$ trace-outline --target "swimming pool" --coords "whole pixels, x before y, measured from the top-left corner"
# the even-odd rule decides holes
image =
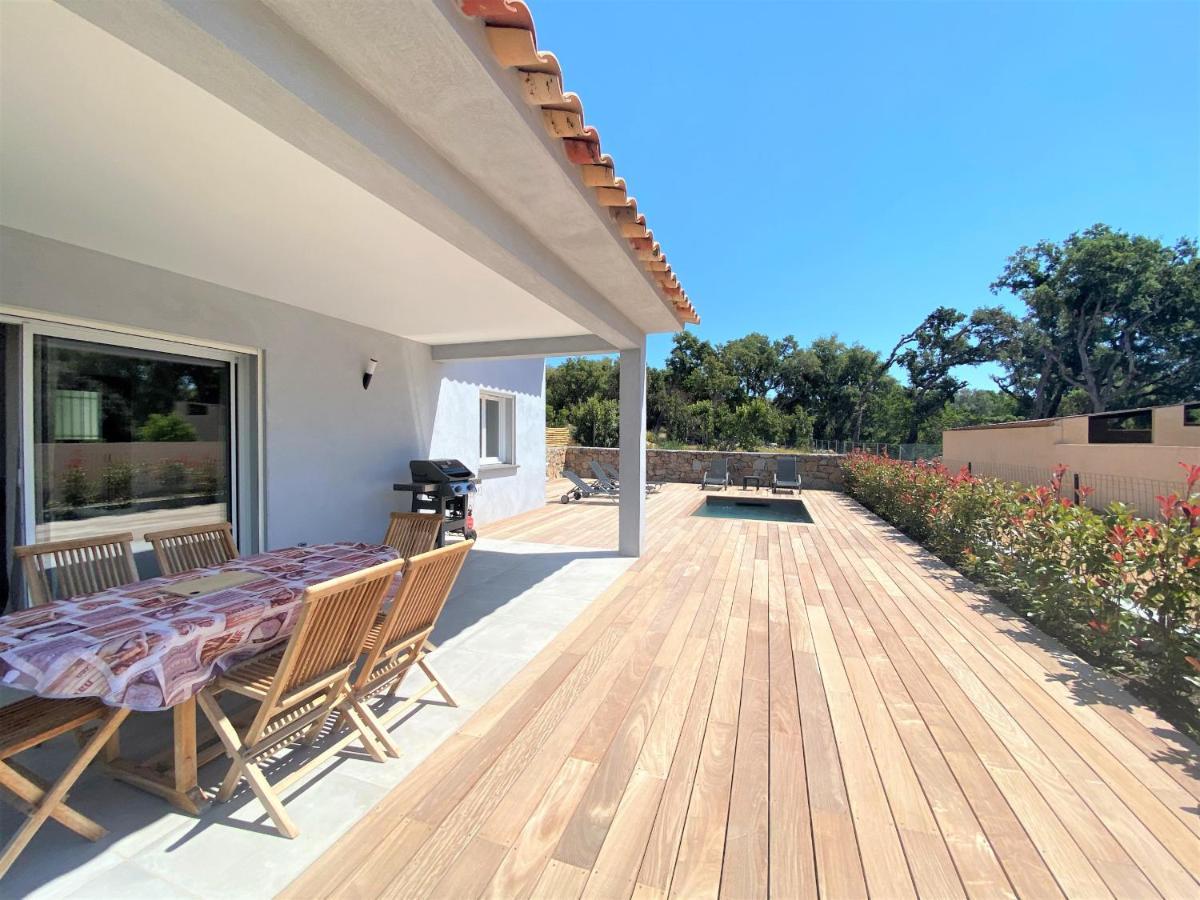
[[[708,496],[692,515],[700,517],[723,518],[760,521],[813,524],[813,519],[801,499],[756,498],[748,497]]]

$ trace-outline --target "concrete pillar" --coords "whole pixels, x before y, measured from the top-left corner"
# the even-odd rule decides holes
[[[622,556],[639,557],[645,547],[646,421],[646,347],[644,336],[637,348],[620,350],[619,377],[619,462],[620,484],[619,519],[619,552]]]

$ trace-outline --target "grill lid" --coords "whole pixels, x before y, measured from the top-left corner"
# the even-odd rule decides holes
[[[434,459],[430,460],[410,460],[410,470],[414,482],[440,483],[474,479],[474,473],[460,461],[456,459]]]

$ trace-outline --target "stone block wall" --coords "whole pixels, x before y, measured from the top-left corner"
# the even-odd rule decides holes
[[[551,480],[561,478],[563,470],[565,466],[565,461],[568,448],[564,446],[546,446],[546,479]]]
[[[844,457],[837,454],[786,454],[689,450],[652,449],[647,449],[647,479],[651,481],[689,483],[699,483],[703,473],[717,457],[728,458],[733,483],[740,486],[742,475],[759,475],[767,487],[776,469],[776,458],[781,455],[796,455],[802,480],[805,488],[843,490],[841,463]],[[557,474],[549,477],[560,477],[563,468],[569,469],[586,478],[591,478],[590,461],[595,460],[618,466],[618,449],[612,448],[567,447],[565,451],[565,459],[558,467]]]

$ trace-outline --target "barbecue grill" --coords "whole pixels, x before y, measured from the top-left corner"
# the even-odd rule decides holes
[[[471,508],[471,497],[480,481],[468,467],[456,459],[431,459],[427,460],[412,460],[409,465],[412,483],[394,483],[394,490],[412,492],[412,512],[428,512],[442,517],[442,527],[439,532],[437,546],[444,546],[444,537],[447,532],[460,533],[469,540],[476,536]]]

